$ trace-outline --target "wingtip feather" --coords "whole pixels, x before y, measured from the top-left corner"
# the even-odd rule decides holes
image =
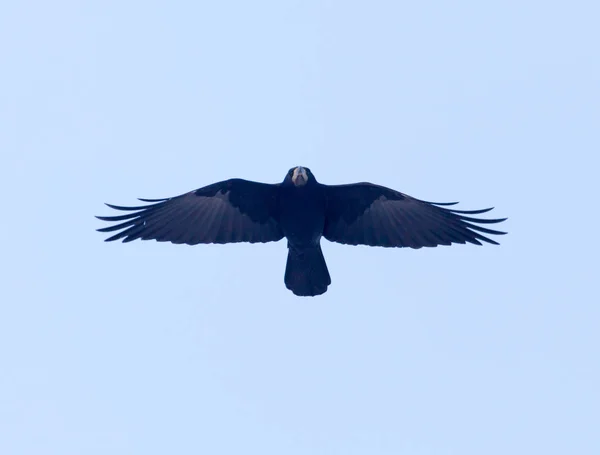
[[[146,202],[154,203],[155,202],[163,202],[171,198],[150,199],[146,198],[138,198],[139,201]]]

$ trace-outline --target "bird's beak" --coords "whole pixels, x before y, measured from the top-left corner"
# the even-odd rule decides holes
[[[303,167],[299,166],[294,169],[292,177],[292,180],[295,186],[303,186],[307,183],[308,179],[308,175],[306,171]]]

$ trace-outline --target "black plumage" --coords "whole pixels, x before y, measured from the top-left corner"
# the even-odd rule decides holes
[[[360,183],[344,185],[325,185],[318,183],[309,168],[297,167],[290,170],[281,184],[267,184],[238,179],[222,181],[175,197],[163,199],[139,199],[150,204],[136,207],[126,207],[107,204],[111,208],[132,213],[117,216],[97,217],[104,221],[118,223],[98,230],[102,232],[120,231],[105,240],[129,242],[137,239],[167,241],[178,244],[221,243],[248,242],[253,243],[278,241],[285,237],[288,242],[288,257],[284,280],[287,287],[296,295],[313,296],[325,293],[331,280],[320,246],[321,237],[341,244],[416,248],[469,243],[480,245],[484,243],[499,244],[485,235],[500,235],[506,233],[480,226],[502,222],[506,219],[483,219],[471,216],[485,213],[492,209],[466,211],[447,208],[457,203],[435,203],[420,200],[394,190],[369,183]]]

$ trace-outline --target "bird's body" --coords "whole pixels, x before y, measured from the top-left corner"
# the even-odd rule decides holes
[[[287,287],[298,295],[318,295],[324,293],[331,282],[330,277],[320,245],[320,241],[324,230],[326,209],[326,198],[324,189],[311,174],[310,178],[304,168],[296,168],[292,173],[291,177],[286,178],[280,187],[279,212],[279,222],[288,241],[288,256],[284,281]],[[304,173],[304,181],[298,181],[302,178],[294,179],[294,173],[299,174]]]
[[[440,206],[454,205],[422,201],[391,189],[368,183],[332,186],[320,184],[308,168],[298,167],[290,169],[282,184],[268,184],[238,179],[232,179],[216,183],[176,197],[156,200],[140,199],[150,205],[134,207],[109,206],[115,209],[134,212],[125,215],[97,218],[112,222],[124,222],[98,230],[102,232],[121,230],[106,241],[121,239],[126,243],[135,239],[165,241],[194,245],[200,243],[270,242],[287,238],[288,256],[284,280],[287,287],[297,295],[312,296],[324,293],[331,281],[320,245],[322,237],[334,242],[355,245],[420,248],[457,243],[497,243],[480,233],[499,235],[505,233],[485,228],[478,224],[499,223],[505,219],[488,220],[464,216],[484,213],[492,209],[469,211],[451,210]]]
[[[291,244],[299,247],[317,245],[323,233],[325,222],[326,201],[323,189],[313,178],[302,186],[296,186],[290,179],[281,183],[279,205],[279,219],[284,235]]]

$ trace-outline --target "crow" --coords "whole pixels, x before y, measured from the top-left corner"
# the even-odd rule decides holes
[[[507,233],[480,226],[484,224],[499,223],[507,219],[483,219],[471,216],[489,212],[492,208],[466,211],[447,208],[457,203],[437,203],[420,200],[392,189],[366,182],[342,185],[326,185],[318,182],[309,168],[300,166],[290,169],[281,184],[268,184],[235,178],[215,183],[178,196],[162,199],[138,199],[148,205],[128,207],[105,204],[114,209],[131,213],[114,216],[97,216],[100,220],[119,223],[97,230],[101,232],[120,231],[105,240],[129,242],[137,239],[193,245],[213,243],[220,244],[240,242],[261,243],[287,239],[288,254],[284,280],[286,287],[298,296],[314,296],[324,294],[332,281],[320,245],[321,237],[340,244],[415,248],[468,243],[479,245],[483,242],[498,245],[495,241],[482,234],[501,235]]]

